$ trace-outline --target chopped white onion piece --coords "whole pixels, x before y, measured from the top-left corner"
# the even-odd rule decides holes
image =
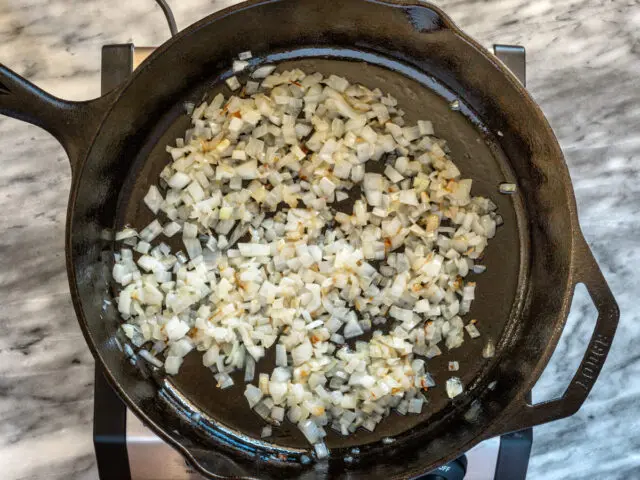
[[[157,214],[161,206],[164,199],[158,189],[155,185],[151,185],[148,192],[144,198],[144,201],[148,208],[155,214]]]
[[[345,326],[343,333],[344,338],[348,339],[351,338],[362,335],[364,332],[360,325],[356,319],[350,319]]]
[[[422,398],[414,398],[409,401],[409,403],[408,412],[411,413],[420,414],[422,410],[423,405],[423,401],[424,402]]]
[[[241,86],[241,85],[238,79],[234,76],[231,77],[226,79],[225,82],[229,88],[233,91],[238,90]]]
[[[255,376],[255,361],[252,356],[247,356],[245,362],[246,362],[245,371],[244,381],[247,382],[252,382]]]
[[[393,166],[389,165],[388,164],[385,168],[384,172],[391,182],[396,183],[400,182],[405,179],[404,178]]]
[[[261,390],[253,385],[247,384],[244,394],[246,398],[249,403],[250,408],[253,408],[262,398],[263,394]]]
[[[168,237],[172,237],[173,236],[181,230],[182,228],[179,223],[173,222],[169,222],[164,226],[163,231],[164,235]]]
[[[158,219],[154,220],[148,225],[140,232],[140,238],[145,241],[149,243],[153,241],[156,237],[162,233],[163,229]]]
[[[287,365],[287,356],[285,347],[281,344],[277,344],[276,347],[276,359],[275,364],[278,366],[282,367],[286,367]]]
[[[122,241],[129,238],[133,238],[139,235],[138,234],[135,229],[129,228],[124,228],[124,229],[120,231],[115,234],[115,240],[118,241]]]
[[[234,385],[234,383],[232,379],[228,374],[224,373],[219,373],[215,375],[217,382],[217,387],[221,389],[225,389],[229,388]]]
[[[242,256],[249,257],[267,256],[271,255],[271,247],[265,244],[245,243],[238,243],[238,247]]]
[[[148,351],[144,349],[141,349],[138,351],[138,355],[145,360],[156,367],[160,368],[164,365],[163,362],[154,356]]]
[[[434,130],[432,122],[428,121],[419,120],[418,122],[418,126],[420,134],[424,136],[425,135],[434,135]]]
[[[264,65],[266,66],[261,66],[256,69],[252,74],[252,78],[257,79],[263,79],[270,75],[275,71],[276,67],[277,66],[271,65]]]
[[[324,443],[318,443],[314,445],[315,452],[317,456],[318,459],[324,459],[328,457],[329,455],[329,451],[327,447]]]
[[[186,174],[182,172],[176,172],[172,177],[168,179],[167,184],[173,189],[181,189],[187,186],[191,182],[191,178]]]
[[[178,373],[179,369],[183,362],[183,358],[179,357],[172,356],[168,356],[165,360],[164,365],[165,370],[167,374],[174,375]]]
[[[234,73],[237,73],[241,72],[246,69],[249,65],[250,64],[246,61],[242,60],[235,60],[233,63],[233,69]]]
[[[485,358],[492,358],[495,354],[495,346],[493,343],[491,339],[488,339],[482,352],[482,356]]]
[[[322,433],[320,429],[316,424],[316,423],[309,419],[308,419],[299,424],[299,428],[306,438],[309,443],[314,444],[322,438]]]
[[[500,193],[505,194],[512,194],[516,192],[517,190],[517,185],[513,183],[502,183],[499,185],[499,189]]]
[[[474,324],[470,323],[469,324],[465,326],[465,329],[469,335],[472,339],[480,337],[480,333],[476,326]]]
[[[452,377],[447,380],[446,384],[446,388],[447,394],[449,398],[453,398],[459,395],[463,392],[463,388],[462,383],[460,379],[456,377]]]

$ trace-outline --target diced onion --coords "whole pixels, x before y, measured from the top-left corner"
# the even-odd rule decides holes
[[[507,194],[512,194],[516,192],[517,190],[517,185],[512,183],[502,183],[499,185],[499,189],[500,193]]]
[[[252,409],[262,398],[262,391],[258,388],[250,384],[247,384],[244,394]]]
[[[446,388],[447,394],[449,398],[453,398],[459,395],[463,392],[463,388],[462,383],[460,379],[456,377],[452,377],[447,380],[446,384]]]
[[[115,238],[116,241],[121,241],[125,240],[129,238],[134,238],[138,236],[137,231],[131,228],[124,228],[124,229],[116,233]]]
[[[482,352],[482,356],[485,358],[492,358],[495,354],[495,347],[490,338],[485,345]]]
[[[164,199],[163,198],[160,192],[156,186],[152,185],[149,189],[148,193],[144,198],[144,202],[153,213],[157,214],[161,206]]]
[[[140,232],[140,238],[149,243],[153,241],[156,237],[162,233],[163,229],[158,219],[154,220],[146,227]]]
[[[240,243],[238,245],[241,255],[248,257],[267,256],[271,255],[271,249],[269,245],[262,244]]]
[[[252,77],[256,79],[263,79],[270,75],[274,71],[276,67],[272,65],[267,65],[259,67],[252,73]]]
[[[249,63],[243,60],[235,60],[233,63],[233,71],[236,73],[242,72],[244,70],[249,66]]]
[[[255,362],[252,356],[247,356],[245,361],[246,363],[244,380],[245,382],[249,382],[253,381],[255,374]]]
[[[168,237],[171,237],[180,231],[182,227],[178,223],[174,222],[169,222],[164,226],[163,231],[164,235]]]
[[[317,456],[318,459],[323,459],[328,457],[329,453],[328,449],[324,443],[318,443],[314,445],[315,452]]]
[[[144,349],[142,349],[138,351],[138,355],[142,358],[156,367],[160,368],[163,366],[163,362],[151,354],[151,353]]]
[[[122,331],[144,360],[176,376],[186,355],[195,350],[202,352],[202,364],[211,370],[219,389],[233,387],[233,373],[244,370],[245,397],[250,408],[268,423],[261,435],[268,438],[283,421],[294,422],[314,449],[318,460],[330,456],[324,441],[328,428],[346,436],[361,428],[371,431],[393,410],[403,415],[423,413],[428,406],[428,390],[436,385],[428,370],[430,360],[462,345],[467,335],[473,339],[481,336],[475,323],[462,321],[480,291],[467,275],[485,271],[479,262],[502,220],[490,199],[472,196],[472,181],[462,178],[444,141],[435,137],[433,124],[425,119],[410,125],[395,98],[336,75],[308,74],[300,70],[277,72],[275,65],[257,66],[241,93],[225,97],[222,93],[188,109],[192,127],[167,150],[169,162],[142,201],[157,218],[139,232],[128,226],[114,238],[130,246],[116,253],[111,276],[118,285],[117,307],[124,321]],[[445,383],[450,398],[462,394],[462,381],[454,377]],[[235,73],[249,69],[250,52],[243,52],[232,66]],[[241,82],[234,75],[224,81],[233,92],[241,90]],[[162,243],[157,236],[173,237],[181,231],[181,242]],[[491,340],[482,349],[485,359],[496,354]],[[516,192],[513,183],[498,186],[501,193]],[[457,361],[448,361],[450,372],[460,369]],[[257,361],[264,371],[255,378]],[[275,361],[267,353],[275,348]]]
[[[287,365],[287,358],[285,346],[281,344],[277,344],[276,347],[276,362],[275,360],[276,365],[282,367],[286,367]]]
[[[226,84],[233,92],[241,87],[241,85],[238,79],[234,76],[231,77],[225,80]]]

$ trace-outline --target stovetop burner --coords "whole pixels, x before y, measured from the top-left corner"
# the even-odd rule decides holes
[[[202,476],[190,467],[181,455],[142,424],[138,418],[130,412],[108,384],[100,371],[96,370],[94,410],[94,442],[100,480],[203,480]],[[532,430],[528,429],[482,442],[464,455],[426,475],[421,476],[418,480],[525,480],[532,442]],[[148,47],[134,48],[132,44],[106,45],[102,52],[102,93],[108,92],[122,83],[153,49]],[[520,79],[524,84],[524,52],[523,47],[495,46],[496,53]]]

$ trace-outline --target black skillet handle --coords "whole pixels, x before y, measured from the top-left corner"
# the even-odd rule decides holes
[[[501,434],[520,430],[555,420],[567,417],[577,412],[586,399],[600,373],[610,348],[619,320],[619,308],[605,279],[596,262],[590,249],[581,233],[578,233],[575,240],[574,272],[573,285],[583,283],[586,287],[598,312],[598,317],[594,331],[582,361],[563,396],[554,400],[531,405],[522,399],[523,406],[504,423],[501,423],[493,434]]]
[[[53,135],[64,147],[70,159],[72,172],[76,172],[106,111],[111,102],[111,95],[101,97],[94,100],[79,102],[74,102],[58,99],[39,88],[5,66],[0,63],[0,114],[15,118],[41,127]]]

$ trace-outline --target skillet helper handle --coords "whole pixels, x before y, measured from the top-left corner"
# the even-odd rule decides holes
[[[500,434],[524,429],[569,416],[577,412],[585,401],[602,369],[611,345],[619,320],[619,308],[605,279],[596,262],[590,249],[582,235],[577,233],[573,284],[583,283],[586,287],[598,312],[595,328],[582,361],[563,396],[557,399],[532,405],[523,400],[524,407],[519,410],[504,424],[499,427]]]
[[[78,165],[90,144],[92,136],[97,130],[98,123],[106,111],[107,105],[111,103],[108,97],[103,97],[93,100],[81,102],[66,101],[55,97],[47,93],[0,63],[0,114],[21,120],[43,128],[51,134],[62,144],[70,159],[73,174],[78,170]]]

